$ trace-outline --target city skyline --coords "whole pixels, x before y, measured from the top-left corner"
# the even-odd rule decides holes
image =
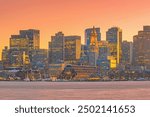
[[[66,35],[78,35],[82,36],[82,44],[84,39],[84,29],[88,28],[93,26],[100,27],[102,35],[102,40],[106,40],[106,32],[109,28],[113,26],[117,26],[123,29],[123,40],[132,41],[134,35],[136,35],[139,30],[142,30],[142,25],[149,25],[150,16],[147,15],[150,10],[149,6],[150,1],[146,0],[140,1],[131,0],[133,1],[125,0],[120,0],[122,1],[114,0],[105,1],[103,0],[95,0],[94,2],[91,0],[88,1],[84,0],[80,0],[80,2],[72,0],[44,0],[41,4],[41,0],[32,0],[29,2],[25,0],[0,0],[0,7],[1,19],[0,26],[1,24],[0,33],[1,31],[0,40],[1,45],[0,48],[0,54],[2,49],[5,46],[9,45],[9,41],[10,35],[17,33],[19,29],[27,29],[32,28],[41,30],[41,42],[40,48],[48,48],[48,43],[52,34],[53,36],[56,32],[61,31]]]

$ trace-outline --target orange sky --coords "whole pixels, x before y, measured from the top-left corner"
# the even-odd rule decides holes
[[[102,39],[105,40],[105,33],[107,29],[113,26],[118,26],[123,29],[123,40],[132,40],[132,36],[136,34],[138,30],[141,30],[143,25],[150,25],[150,0],[0,0],[0,52],[5,45],[9,45],[9,38],[11,34],[18,34],[20,29],[28,29],[33,28],[41,30],[41,48],[48,48],[48,41],[50,40],[50,36],[54,34],[59,31],[63,31],[67,35],[81,35],[84,41],[84,29],[93,26],[97,26],[101,28],[102,35]]]

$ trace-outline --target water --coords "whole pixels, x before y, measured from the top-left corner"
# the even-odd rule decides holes
[[[123,100],[127,99],[131,100],[144,99],[150,99],[150,81],[127,81],[123,82],[0,82],[0,99],[3,100],[52,100],[69,100],[73,99],[78,100],[92,100],[90,99],[97,100],[101,99],[99,100],[107,99],[105,100],[111,99],[116,100]]]

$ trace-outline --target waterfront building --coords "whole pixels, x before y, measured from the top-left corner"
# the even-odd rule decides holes
[[[59,64],[49,64],[49,68],[48,66],[49,70],[49,71],[51,78],[58,78],[63,70],[64,70],[65,66],[65,64],[63,63]]]
[[[145,67],[149,67],[150,65],[150,26],[144,26],[142,31],[139,31],[138,34],[133,37],[133,64],[136,65]]]
[[[79,36],[65,36],[65,63],[68,64],[77,64],[80,58],[81,54],[81,37]]]
[[[85,45],[89,46],[91,41],[90,38],[91,40],[91,34],[93,30],[93,28],[89,28],[85,30]],[[95,28],[97,37],[97,38],[98,43],[101,39],[101,35],[100,28]]]
[[[72,80],[88,80],[88,77],[89,79],[92,75],[96,75],[97,74],[97,70],[95,66],[91,66],[79,65],[66,65],[64,68],[64,69],[61,73],[59,77],[59,79]]]
[[[118,27],[113,27],[109,29],[108,30],[106,33],[106,41],[108,41],[109,55],[109,57],[108,57],[110,60],[112,64],[113,64],[115,65],[111,65],[109,66],[113,66],[113,68],[117,67],[117,64],[118,66],[121,62],[122,52],[122,44],[121,46],[122,42],[122,30]]]

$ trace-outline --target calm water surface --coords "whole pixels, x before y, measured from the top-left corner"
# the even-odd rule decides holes
[[[82,99],[88,100],[92,99],[97,100],[102,99],[100,100],[107,99],[105,100],[112,99],[118,100],[133,99],[135,100],[140,99],[150,99],[150,81],[129,81],[125,82],[0,82],[0,99],[3,100],[3,99],[10,100],[59,100],[69,100],[73,99],[80,100],[84,100]]]

